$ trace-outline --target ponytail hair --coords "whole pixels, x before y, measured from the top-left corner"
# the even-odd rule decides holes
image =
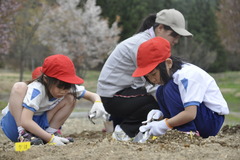
[[[145,30],[150,28],[155,24],[156,14],[155,12],[155,14],[151,14],[143,20],[141,24],[136,33],[139,33],[145,31]]]

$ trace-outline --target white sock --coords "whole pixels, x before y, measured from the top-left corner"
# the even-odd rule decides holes
[[[22,131],[26,130],[21,126],[20,126],[16,129],[18,129],[19,136],[22,132]]]
[[[46,132],[50,133],[51,134],[52,134],[58,131],[59,130],[49,127],[46,129]]]

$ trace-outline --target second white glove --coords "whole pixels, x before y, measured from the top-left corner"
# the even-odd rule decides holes
[[[168,126],[166,123],[166,119],[163,120],[159,121],[155,121],[151,122],[146,125],[140,127],[139,129],[141,132],[145,132],[149,130],[149,134],[155,136],[159,136],[165,134],[167,130],[173,129],[169,127]]]
[[[163,114],[160,110],[154,109],[150,111],[147,116],[147,120],[142,122],[142,124],[148,124],[146,123],[150,122],[154,120],[159,120],[162,116],[163,118]]]

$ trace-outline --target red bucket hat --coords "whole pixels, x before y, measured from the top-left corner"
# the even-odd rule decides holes
[[[36,68],[35,68],[33,72],[32,73],[32,79],[35,79],[42,75],[42,67],[41,66]]]
[[[64,55],[58,54],[47,57],[44,61],[44,62],[42,66],[42,72],[47,75],[47,76],[52,77],[67,83],[76,84],[81,84],[85,81],[76,75],[76,74],[74,65],[70,58]]]
[[[137,67],[133,74],[131,75],[134,77],[138,77],[143,76],[149,73],[159,64],[164,61],[171,56],[171,50],[169,41],[160,37],[156,37],[154,38],[149,40],[141,44],[138,49],[137,58]]]

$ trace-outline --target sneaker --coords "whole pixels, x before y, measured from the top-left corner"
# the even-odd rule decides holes
[[[54,133],[54,135],[59,137],[63,137],[62,135],[60,131],[59,133],[59,129],[58,131]],[[74,139],[71,137],[64,137],[65,138],[69,140],[69,142],[74,142]]]
[[[119,125],[118,124],[115,128],[115,129],[112,135],[112,138],[119,141],[130,141],[133,139],[131,138],[123,131]]]
[[[39,138],[34,136],[30,133],[25,131],[24,129],[20,134],[18,138],[18,142],[31,142],[31,145],[40,145],[44,144],[42,140],[42,139]]]

